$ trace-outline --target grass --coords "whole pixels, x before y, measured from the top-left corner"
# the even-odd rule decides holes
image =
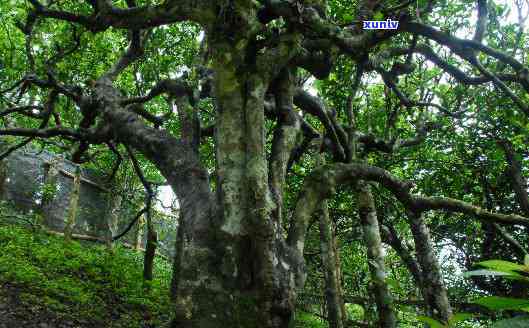
[[[295,328],[325,328],[329,326],[320,319],[312,314],[307,313],[303,311],[300,310],[296,312],[295,319]]]
[[[159,257],[155,261],[154,279],[148,291],[144,287],[142,276],[142,253],[138,253],[119,246],[111,252],[101,245],[89,244],[82,244],[76,241],[66,243],[63,238],[49,235],[43,232],[16,225],[0,225],[0,285],[7,287],[11,290],[17,290],[19,300],[29,307],[39,306],[52,312],[58,317],[68,321],[89,322],[92,326],[107,327],[157,327],[170,320],[169,316],[171,312],[168,294],[171,274],[171,265]]]
[[[40,218],[36,215],[21,214],[0,201],[0,302],[14,292],[17,299],[17,310],[27,309],[31,312],[37,312],[44,320],[48,317],[57,318],[62,322],[74,322],[83,327],[135,328],[146,327],[164,327],[171,319],[172,307],[168,295],[171,276],[171,263],[159,257],[155,258],[154,278],[147,291],[143,283],[143,254],[117,245],[111,253],[105,246],[89,242],[65,242],[63,237],[48,234],[39,228]],[[319,318],[299,310],[292,327],[301,328],[322,328],[326,326]]]

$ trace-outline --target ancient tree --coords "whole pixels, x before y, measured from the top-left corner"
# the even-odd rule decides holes
[[[388,166],[378,165],[370,155],[396,156],[420,145],[445,122],[458,119],[473,108],[472,100],[440,101],[427,92],[437,84],[424,82],[423,95],[412,94],[413,88],[403,86],[403,80],[426,61],[443,75],[463,86],[493,88],[524,121],[528,115],[529,70],[515,50],[507,52],[482,42],[487,34],[491,1],[464,2],[478,12],[473,37],[466,40],[436,26],[429,17],[439,14],[437,1],[367,1],[342,2],[273,0],[57,1],[31,0],[18,7],[16,50],[22,59],[2,59],[2,66],[18,67],[10,81],[1,81],[1,137],[10,139],[11,145],[0,158],[37,139],[67,150],[71,159],[80,163],[94,159],[94,150],[133,159],[138,176],[143,177],[136,156],[154,166],[176,193],[180,206],[179,250],[173,280],[175,304],[173,327],[289,327],[295,309],[297,294],[305,282],[304,253],[306,234],[315,216],[320,223],[322,248],[325,256],[328,298],[333,305],[333,326],[342,327],[347,324],[340,293],[339,264],[325,201],[342,189],[357,194],[359,222],[363,229],[381,327],[396,327],[397,321],[385,276],[382,240],[395,248],[413,274],[422,294],[425,312],[441,320],[448,321],[452,311],[425,217],[431,210],[458,213],[495,226],[529,226],[529,219],[509,209],[502,213],[495,207],[486,209],[459,199],[429,195]],[[183,68],[185,74],[142,74],[137,65],[155,55],[161,39],[176,48],[188,46],[170,34],[171,27],[188,22],[204,35],[193,39],[200,46]],[[346,103],[329,105],[303,88],[304,76],[322,80],[343,67],[345,61],[351,64]],[[377,133],[358,115],[359,107],[370,110],[369,96],[360,91],[367,77],[382,81],[386,95],[394,101],[388,108],[385,133]],[[374,196],[384,189],[406,213],[415,244],[416,258],[400,242],[396,232],[377,210]],[[326,158],[307,175],[294,205],[286,202],[285,185],[293,168],[313,153]],[[499,140],[509,161],[513,184],[527,214],[527,194],[513,148]],[[361,21],[383,18],[400,21],[397,30],[363,30]],[[112,37],[119,49],[89,47],[90,42],[101,42]],[[88,69],[81,63],[95,56],[105,69]],[[206,165],[202,146],[208,142],[215,147]],[[210,101],[209,124],[205,124],[204,101]],[[134,80],[142,87],[136,90],[124,81]],[[453,59],[440,55],[440,48],[449,50]],[[148,196],[150,182],[142,177]],[[171,63],[157,63],[161,71]]]

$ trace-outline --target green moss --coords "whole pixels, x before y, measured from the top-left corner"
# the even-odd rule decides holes
[[[214,67],[218,81],[216,90],[217,96],[222,97],[231,93],[239,89],[239,83],[234,65],[231,63],[232,59],[232,55],[230,52],[226,52],[223,59],[215,63]]]
[[[84,244],[74,241],[68,244],[61,237],[51,236],[41,232],[35,232],[20,226],[2,225],[0,220],[0,284],[7,284],[12,289],[17,290],[18,296],[23,305],[50,310],[60,317],[88,322],[97,326],[120,327],[139,327],[147,325],[159,326],[162,322],[170,320],[167,314],[172,311],[168,295],[171,272],[170,264],[158,258],[155,262],[155,278],[152,282],[149,293],[145,292],[142,281],[142,254],[118,246],[111,254],[103,245]]]
[[[296,318],[295,322],[293,322],[292,328],[322,328],[327,327],[327,324],[324,322],[319,318],[312,314],[302,311],[298,311],[295,316]]]

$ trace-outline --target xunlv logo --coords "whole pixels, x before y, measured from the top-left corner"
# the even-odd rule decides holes
[[[363,29],[367,30],[374,29],[390,29],[395,30],[397,29],[399,25],[399,21],[394,21],[390,19],[385,20],[387,21],[363,21]]]

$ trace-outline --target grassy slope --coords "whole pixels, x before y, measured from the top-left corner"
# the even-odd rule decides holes
[[[171,273],[169,263],[160,259],[156,259],[155,278],[151,285],[150,291],[146,292],[142,283],[142,254],[119,247],[112,252],[107,251],[104,246],[92,244],[84,244],[74,241],[67,244],[62,238],[14,225],[0,225],[0,293],[0,300],[16,302],[17,311],[27,311],[39,312],[43,316],[51,315],[52,321],[76,323],[71,326],[94,327],[158,327],[169,320],[170,304],[168,297],[168,287]]]

